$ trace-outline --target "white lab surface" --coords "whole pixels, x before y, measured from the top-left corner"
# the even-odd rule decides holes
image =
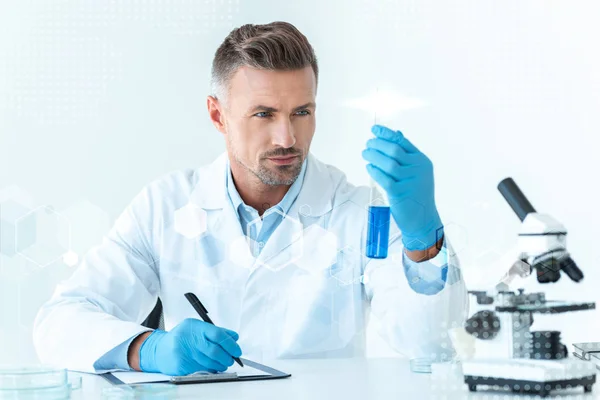
[[[409,399],[421,399],[444,398],[458,399],[469,396],[466,386],[459,381],[461,377],[449,376],[439,377],[434,374],[419,374],[411,373],[408,361],[395,358],[356,358],[354,359],[342,359],[269,360],[268,365],[291,374],[290,378],[259,381],[177,385],[174,397],[178,399],[257,399],[322,400],[336,398],[348,400]],[[116,387],[98,375],[82,374],[83,378],[81,390],[74,391],[71,396],[71,400],[94,400],[103,398],[102,391]],[[512,394],[506,398],[514,398]],[[69,373],[76,376],[81,375]]]
[[[411,372],[408,361],[395,358],[357,358],[345,360],[336,359],[275,360],[267,365],[292,374],[290,378],[275,380],[184,385],[177,385],[175,399],[256,399],[267,400],[284,398],[288,400],[326,400],[337,398],[346,400],[431,399],[452,399],[507,400],[540,398],[538,396],[516,395],[510,391],[482,387],[476,392],[469,392],[460,369],[460,365],[445,363],[433,365],[432,374],[419,374]],[[103,399],[102,390],[114,388],[107,380],[95,375],[83,374],[82,388],[72,393],[71,400],[88,400]],[[553,398],[578,400],[600,398],[596,384],[592,393],[584,394],[581,388],[564,389],[553,393]]]
[[[369,188],[350,186],[342,172],[309,156],[304,184],[298,197],[285,219],[273,233],[256,260],[250,255],[235,212],[227,199],[225,186],[226,158],[224,153],[213,164],[198,169],[169,174],[146,187],[126,209],[101,245],[91,250],[71,278],[58,286],[52,299],[40,309],[34,328],[34,342],[41,362],[58,364],[73,370],[94,372],[93,363],[112,348],[146,329],[140,325],[154,306],[159,295],[163,303],[165,329],[170,330],[184,319],[198,317],[183,295],[193,291],[207,308],[215,324],[237,331],[244,357],[256,361],[278,358],[352,357],[364,355],[366,316],[369,304],[385,339],[396,350],[410,357],[440,355],[450,352],[447,329],[463,322],[467,299],[463,280],[448,285],[434,296],[419,295],[408,286],[401,261],[402,245],[395,223],[391,232],[394,238],[388,259],[368,261],[362,254]],[[193,207],[192,218],[206,218],[206,233],[194,236],[190,230],[205,227],[202,222],[180,227],[176,212],[184,207]],[[333,258],[314,256],[329,251],[323,244],[330,233],[335,236],[342,253]],[[458,267],[449,250],[451,264]]]

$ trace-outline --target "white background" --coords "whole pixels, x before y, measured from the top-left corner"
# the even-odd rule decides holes
[[[600,3],[593,1],[386,1],[146,0],[115,1],[1,0],[0,5],[0,202],[13,199],[47,220],[58,219],[58,231],[40,232],[36,246],[49,245],[50,251],[0,257],[0,362],[35,362],[30,336],[33,319],[38,307],[48,299],[57,283],[74,270],[55,257],[68,248],[80,254],[99,241],[114,219],[145,184],[168,171],[210,163],[224,148],[222,137],[209,122],[205,104],[211,63],[215,50],[230,30],[245,23],[292,22],[308,37],[317,53],[321,72],[317,104],[317,128],[312,150],[317,157],[344,170],[352,182],[363,185],[368,181],[360,153],[369,136],[374,114],[347,105],[369,96],[378,88],[423,104],[416,108],[389,113],[379,121],[401,131],[434,161],[437,205],[461,260],[469,288],[476,288],[513,257],[519,222],[495,187],[504,177],[513,176],[538,211],[550,213],[567,226],[569,249],[587,277],[577,286],[566,279],[544,288],[551,297],[600,301],[596,285],[600,277],[600,256],[595,249],[600,221],[597,189],[600,95]],[[600,340],[596,311],[551,318],[550,326],[563,329],[567,341]],[[392,354],[372,336],[370,355]],[[536,289],[534,277],[526,286]]]

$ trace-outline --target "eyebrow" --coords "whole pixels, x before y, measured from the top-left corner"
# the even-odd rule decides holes
[[[258,111],[269,112],[278,112],[279,110],[275,108],[267,106],[261,105],[257,105],[250,110],[251,113],[254,113]],[[315,108],[316,104],[314,102],[310,102],[303,105],[294,108],[293,111],[297,111],[303,109],[311,107]]]

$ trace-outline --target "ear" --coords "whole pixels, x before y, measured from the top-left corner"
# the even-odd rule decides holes
[[[223,107],[221,103],[220,103],[218,99],[212,96],[207,96],[207,106],[209,117],[212,122],[218,131],[222,133],[222,134],[226,134],[224,114],[223,113]]]

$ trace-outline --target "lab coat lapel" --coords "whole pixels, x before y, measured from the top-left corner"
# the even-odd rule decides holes
[[[214,210],[223,209],[227,199],[225,183],[227,159],[227,154],[223,153],[212,163],[199,169],[197,181],[190,195],[190,203],[207,210]]]
[[[224,246],[227,254],[227,259],[231,258],[229,253],[232,243],[245,242],[238,240],[244,236],[240,224],[239,219],[228,198],[226,190],[226,176],[227,154],[224,153],[211,164],[203,168],[199,174],[199,179],[190,196],[190,202],[202,208],[207,214],[207,229],[210,234],[220,241],[220,245]]]

